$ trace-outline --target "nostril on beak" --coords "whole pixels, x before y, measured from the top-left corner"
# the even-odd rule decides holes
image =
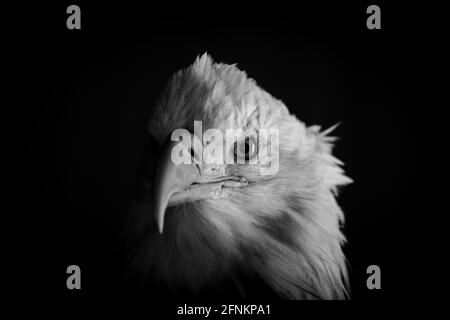
[[[199,174],[201,173],[201,158],[199,154],[195,152],[194,148],[192,147],[190,147],[191,162],[191,163],[195,165],[197,169]]]

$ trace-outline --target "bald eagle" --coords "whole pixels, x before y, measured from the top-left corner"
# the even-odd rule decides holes
[[[245,298],[251,290],[244,279],[258,279],[278,297],[284,299],[345,299],[349,297],[347,268],[342,246],[346,239],[341,230],[344,216],[335,198],[338,187],[350,183],[351,179],[345,176],[341,162],[331,154],[334,138],[328,135],[333,128],[323,131],[317,126],[307,126],[296,118],[281,101],[274,98],[234,65],[216,63],[205,53],[186,69],[178,72],[172,77],[151,115],[148,128],[151,143],[140,168],[141,184],[141,197],[134,209],[127,227],[132,246],[131,271],[141,284],[152,283],[167,288],[168,292],[219,292],[231,284]],[[224,132],[230,128],[242,129],[243,133],[269,128],[279,130],[277,159],[278,169],[274,174],[261,174],[262,163],[249,163],[248,154],[259,150],[248,145],[248,140],[244,140],[242,151],[246,159],[245,163],[209,164],[205,163],[177,164],[171,158],[175,145],[170,136],[175,129],[183,128],[194,135],[194,121],[202,121],[202,130],[214,128]],[[236,144],[223,149],[225,156],[236,154]]]

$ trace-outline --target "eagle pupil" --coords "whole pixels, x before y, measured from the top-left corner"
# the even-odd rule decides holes
[[[246,137],[244,143],[237,143],[236,141],[234,148],[234,159],[236,164],[239,157],[240,158],[244,157],[246,164],[249,160],[253,159],[256,154],[256,145],[254,139],[250,139],[249,137]]]

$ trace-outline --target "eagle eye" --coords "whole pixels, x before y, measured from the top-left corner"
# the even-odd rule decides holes
[[[244,141],[239,142],[235,142],[234,147],[234,162],[238,164],[238,159],[245,159],[245,163],[247,163],[251,160],[252,160],[257,156],[258,150],[258,145],[257,140],[256,138],[251,136],[252,137],[246,137]]]

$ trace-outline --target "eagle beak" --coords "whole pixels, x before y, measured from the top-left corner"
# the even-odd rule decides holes
[[[169,201],[175,193],[182,191],[191,185],[196,179],[200,175],[197,167],[193,164],[175,164],[171,158],[172,150],[176,143],[171,141],[169,141],[163,148],[161,153],[157,161],[154,173],[154,199],[156,220],[159,232],[162,233],[163,229],[165,211],[169,205]]]
[[[164,225],[164,218],[167,207],[174,206],[199,200],[214,199],[219,199],[227,196],[225,189],[241,187],[247,185],[246,179],[241,177],[209,174],[209,170],[204,170],[202,174],[201,166],[194,164],[176,164],[172,159],[172,150],[178,142],[169,141],[165,144],[159,157],[158,157],[154,171],[154,182],[153,180],[154,192],[155,216],[159,232],[162,233]],[[204,169],[208,166],[203,166]]]

